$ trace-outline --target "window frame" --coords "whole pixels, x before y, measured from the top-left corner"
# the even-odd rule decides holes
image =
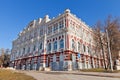
[[[58,44],[57,46],[57,41],[55,41],[53,46],[53,50],[57,50]]]
[[[80,51],[81,46],[79,45],[81,45],[79,41],[78,44],[78,51]]]
[[[42,41],[39,45],[39,50],[42,50],[42,45],[43,47]]]
[[[64,24],[63,20],[59,22],[59,27],[60,29],[64,27]]]
[[[83,43],[83,52],[86,52],[86,47]]]
[[[63,49],[64,47],[64,39],[61,39],[60,42],[60,49]]]
[[[49,44],[48,42],[48,51],[51,51],[51,47],[52,47],[50,42]]]
[[[58,23],[55,23],[54,26],[53,30],[55,33],[58,29]]]
[[[72,41],[72,49],[75,50],[75,42],[73,38]]]
[[[36,45],[34,45],[33,50],[34,52],[36,49]]]

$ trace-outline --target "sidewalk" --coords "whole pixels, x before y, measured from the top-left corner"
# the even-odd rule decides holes
[[[39,73],[53,74],[67,74],[80,75],[93,76],[106,77],[116,78],[120,78],[120,73],[112,73],[98,72],[88,72],[74,71],[35,71]]]
[[[120,73],[110,73],[96,72],[88,72],[74,71],[23,71],[19,70],[16,72],[25,73],[25,74],[33,77],[37,80],[120,80]]]

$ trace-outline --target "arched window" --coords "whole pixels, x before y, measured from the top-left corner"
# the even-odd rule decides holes
[[[73,39],[72,40],[72,49],[75,49],[75,43]]]
[[[57,41],[55,41],[54,44],[54,50],[57,50]]]
[[[78,42],[78,51],[80,51],[80,42]]]
[[[60,41],[60,48],[64,48],[64,40],[62,38]]]
[[[51,51],[51,43],[49,43],[48,46],[48,51]]]
[[[41,42],[39,48],[41,51],[42,47],[42,43]]]

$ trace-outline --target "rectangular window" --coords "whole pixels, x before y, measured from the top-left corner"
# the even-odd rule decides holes
[[[86,48],[84,44],[83,47],[84,53],[86,50]]]
[[[56,24],[58,23],[54,24],[54,32],[58,30],[58,24]]]
[[[30,47],[29,47],[27,52],[29,53],[30,51]]]
[[[39,48],[41,51],[42,47],[42,43],[41,42]]]
[[[33,51],[37,50],[36,49],[36,46],[34,45]]]
[[[60,48],[64,48],[64,40],[62,38],[60,41]]]
[[[21,56],[21,51],[19,49],[19,56]]]
[[[92,53],[90,51],[90,47],[88,47],[88,53]]]
[[[25,48],[23,48],[23,54],[25,54]]]
[[[34,32],[34,38],[37,37],[37,32]]]
[[[52,26],[51,26],[49,27],[48,28],[48,34],[52,33]]]
[[[48,46],[48,51],[51,51],[51,43],[49,43]]]
[[[72,49],[75,50],[75,43],[73,39],[72,40]]]
[[[63,28],[64,26],[64,25],[63,21],[60,21],[59,24],[59,28]]]
[[[54,44],[54,50],[57,50],[57,41],[55,41]]]
[[[40,36],[43,35],[43,29],[41,29],[40,32]]]
[[[80,43],[78,41],[78,51],[80,51]]]

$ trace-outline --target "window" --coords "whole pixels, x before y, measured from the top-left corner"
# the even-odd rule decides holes
[[[87,46],[88,50],[88,53],[90,53],[90,47]]]
[[[78,51],[80,51],[80,42],[78,42]]]
[[[79,33],[80,37],[82,37],[83,33],[82,35],[82,26],[80,26],[79,29],[80,35]]]
[[[23,48],[23,53],[25,53],[25,48]]]
[[[54,24],[54,33],[57,29],[58,31],[58,24],[56,24],[58,23]]]
[[[21,51],[19,49],[19,56],[21,56]]]
[[[51,33],[52,33],[52,26],[48,27],[48,34]]]
[[[34,45],[33,51],[37,50],[36,49],[36,46]]]
[[[84,44],[83,43],[83,47],[84,53],[86,50],[86,48]]]
[[[41,29],[40,32],[40,36],[43,35],[43,29]]]
[[[60,48],[64,48],[64,40],[62,38],[60,41]]]
[[[49,43],[48,46],[48,51],[51,51],[51,43]]]
[[[31,38],[31,33],[29,36],[29,41]]]
[[[31,52],[30,51],[30,47],[28,47],[28,49],[27,53]]]
[[[37,32],[34,32],[34,37],[37,37]]]
[[[72,40],[72,49],[75,49],[75,43],[73,39]]]
[[[54,50],[57,50],[57,41],[55,41],[54,44]]]
[[[59,24],[59,28],[63,28],[64,26],[64,25],[63,21],[60,21]]]
[[[42,43],[41,42],[39,48],[41,51],[42,47]]]

